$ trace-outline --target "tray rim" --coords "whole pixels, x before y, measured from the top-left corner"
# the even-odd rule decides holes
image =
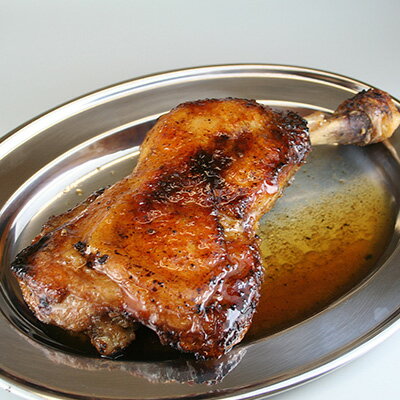
[[[247,69],[260,69],[283,70],[287,73],[304,73],[339,80],[348,84],[348,89],[352,86],[371,88],[375,87],[361,81],[339,74],[323,70],[298,66],[279,64],[253,63],[234,63],[232,64],[220,64],[169,70],[140,76],[136,78],[126,80],[94,90],[65,102],[42,113],[23,123],[0,138],[0,154],[10,146],[15,148],[19,146],[18,139],[23,139],[27,134],[30,139],[28,127],[35,129],[35,124],[39,122],[45,123],[50,118],[60,113],[70,111],[70,107],[86,105],[75,114],[85,111],[90,108],[91,102],[103,97],[107,97],[109,92],[123,92],[131,86],[139,87],[141,82],[143,86],[155,83],[163,78],[180,80],[184,77],[188,78],[192,76],[205,75],[209,73],[220,73],[226,70],[234,71],[240,75],[240,71]],[[328,361],[315,368],[306,369],[306,371],[291,378],[284,380],[286,386],[282,387],[282,382],[275,383],[266,388],[265,384],[258,385],[249,391],[245,389],[235,390],[233,395],[226,398],[235,399],[243,398],[250,399],[257,399],[267,395],[272,395],[317,378],[342,366],[376,346],[400,328],[400,309],[391,322],[386,320],[381,325],[358,340],[359,343],[343,354]],[[65,398],[90,399],[86,395],[78,396],[53,390],[19,378],[8,373],[0,367],[0,387],[27,399],[41,399],[40,395],[45,394],[55,399]],[[397,107],[400,108],[400,101],[392,97]],[[310,79],[322,83],[320,79],[305,77],[306,80]],[[328,86],[336,86],[331,82]],[[202,399],[209,396],[201,395]],[[340,85],[341,90],[346,86]],[[355,92],[350,88],[348,92]]]
[[[358,80],[354,78],[322,69],[318,69],[310,67],[304,67],[296,65],[273,63],[230,63],[226,64],[209,64],[184,68],[166,70],[137,76],[130,79],[119,81],[110,85],[106,85],[60,103],[33,117],[22,123],[12,130],[7,132],[0,137],[0,145],[13,135],[30,125],[36,121],[45,117],[52,113],[72,104],[90,98],[95,95],[98,96],[112,89],[120,87],[137,82],[150,80],[160,76],[171,77],[184,72],[190,72],[196,75],[195,72],[219,71],[227,69],[236,70],[239,68],[254,68],[261,69],[268,68],[278,70],[283,70],[294,73],[295,72],[309,73],[313,75],[318,74],[322,76],[340,80],[356,86],[364,86],[367,88],[378,88],[363,81]],[[400,107],[400,100],[391,96],[399,109]]]

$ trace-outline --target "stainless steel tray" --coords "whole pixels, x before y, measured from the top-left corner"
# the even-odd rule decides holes
[[[17,252],[29,243],[49,216],[62,212],[76,204],[91,192],[114,182],[128,173],[133,167],[146,132],[158,116],[181,102],[203,98],[224,97],[253,98],[275,107],[291,108],[303,113],[313,109],[332,111],[342,101],[354,93],[370,86],[357,81],[330,73],[297,67],[252,64],[203,67],[170,72],[141,78],[113,86],[85,96],[50,111],[11,132],[0,144],[0,180],[2,187],[0,194],[1,269],[0,318],[0,347],[1,385],[24,397],[32,399],[41,394],[51,398],[108,399],[152,399],[205,398],[255,399],[293,387],[335,369],[379,343],[399,326],[400,282],[398,226],[400,168],[399,161],[400,137],[395,135],[389,143],[376,145],[363,149],[354,147],[315,149],[306,173],[298,177],[295,184],[302,188],[302,197],[311,203],[324,188],[332,184],[330,178],[344,162],[351,166],[345,173],[350,182],[362,177],[387,192],[394,214],[390,222],[391,238],[373,273],[342,297],[314,316],[278,333],[252,342],[246,341],[220,360],[196,361],[189,358],[159,359],[108,360],[73,351],[41,330],[24,305],[14,280],[9,271],[9,264]],[[282,200],[288,208],[295,204],[295,185]]]

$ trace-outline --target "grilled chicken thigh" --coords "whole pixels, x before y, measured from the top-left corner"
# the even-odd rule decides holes
[[[310,149],[310,142],[305,120],[292,112],[278,113],[253,101],[233,99],[199,101],[182,104],[160,119],[148,134],[142,146],[138,163],[131,175],[107,189],[96,193],[74,209],[60,216],[51,218],[31,245],[20,253],[12,265],[27,304],[41,321],[73,331],[86,333],[101,355],[111,355],[126,347],[135,337],[135,326],[142,324],[156,331],[162,342],[200,357],[219,357],[241,340],[249,328],[258,300],[263,274],[257,243],[256,230],[259,218],[270,209],[289,180],[303,162]],[[339,126],[347,127],[352,143],[366,144],[389,136],[398,125],[399,113],[387,94],[371,90],[352,103],[354,114],[343,105],[339,125],[333,119],[321,114],[309,117],[315,143],[327,142],[326,129],[341,138]],[[375,118],[376,113],[366,110],[364,97],[382,100],[378,105],[382,118]],[[384,135],[377,124],[384,124]]]
[[[228,99],[198,101],[181,105],[162,117],[151,130],[142,146],[139,161],[131,175],[101,193],[94,194],[84,203],[73,210],[50,220],[32,245],[19,254],[12,267],[18,278],[25,300],[40,320],[73,331],[87,333],[101,354],[110,355],[123,348],[134,338],[135,325],[139,322],[156,331],[162,342],[201,357],[219,357],[242,339],[250,325],[257,302],[263,275],[255,233],[258,219],[270,208],[290,178],[304,160],[310,146],[305,120],[293,113],[280,114],[253,101]]]

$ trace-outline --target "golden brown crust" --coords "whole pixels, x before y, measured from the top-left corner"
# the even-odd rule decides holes
[[[201,357],[219,357],[242,339],[249,326],[258,301],[262,272],[255,232],[258,220],[272,205],[289,179],[304,160],[310,146],[305,122],[294,113],[279,114],[253,101],[234,99],[206,100],[182,104],[160,119],[148,134],[142,148],[138,164],[132,174],[65,218],[59,217],[45,229],[46,236],[38,237],[31,248],[20,255],[12,266],[22,285],[25,299],[41,320],[73,330],[86,331],[90,336],[97,317],[111,310],[125,316],[126,320],[137,321],[155,330],[163,342]],[[45,316],[35,299],[44,295],[48,304]],[[113,353],[118,344],[111,341],[102,351],[105,355]],[[73,310],[73,302],[79,302],[79,314]]]

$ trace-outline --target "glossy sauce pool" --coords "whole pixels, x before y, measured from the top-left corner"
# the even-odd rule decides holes
[[[261,293],[261,298],[251,327],[246,339],[257,339],[284,329],[322,310],[359,283],[370,274],[386,247],[392,232],[393,208],[393,200],[380,181],[367,172],[361,174],[344,155],[338,153],[335,171],[330,174],[323,156],[319,161],[312,158],[309,165],[300,171],[293,184],[270,212],[262,219],[259,230],[261,241],[260,247],[265,271],[265,278]],[[307,184],[320,186],[320,195],[313,198],[307,195]],[[325,171],[324,176],[319,178],[320,171]],[[326,149],[321,152],[333,152]],[[315,182],[320,178],[322,182]]]

